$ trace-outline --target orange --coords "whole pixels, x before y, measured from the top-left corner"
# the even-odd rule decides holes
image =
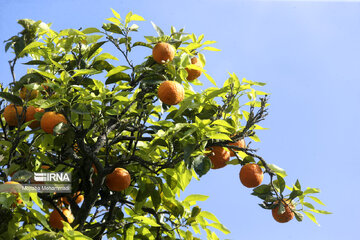
[[[41,169],[45,169],[46,170],[50,169],[50,166],[48,165],[43,165],[42,164]]]
[[[262,182],[264,176],[262,171],[258,164],[252,163],[248,163],[242,167],[239,174],[240,179],[243,185],[249,188],[251,188],[259,186]]]
[[[228,151],[224,148],[220,146],[214,146],[210,148],[212,149],[205,149],[207,150],[211,150],[211,153],[207,154],[211,161],[213,166],[212,169],[217,169],[222,168],[226,166],[226,162],[229,161],[230,157],[230,152]]]
[[[77,191],[79,192],[73,194],[73,197],[72,197],[77,204],[81,203],[84,199],[84,196],[80,194],[80,191]],[[61,198],[62,202],[63,202],[69,205],[70,204],[68,200],[66,199],[69,197],[63,197]]]
[[[112,191],[120,191],[124,190],[129,187],[131,180],[130,174],[129,173],[126,169],[120,168],[115,168],[114,171],[106,176],[106,184],[108,188]]]
[[[3,115],[5,119],[5,120],[9,126],[17,126],[18,124],[18,116],[20,119],[20,115],[21,117],[23,111],[23,107],[19,106],[15,106],[14,104],[11,104],[4,108],[4,110]],[[25,112],[22,117],[22,122],[25,118]]]
[[[164,103],[168,105],[175,105],[183,101],[184,97],[184,89],[181,84],[175,81],[165,81],[160,84],[160,85],[158,89],[158,96],[160,100]]]
[[[172,61],[175,55],[175,49],[171,44],[163,42],[158,42],[153,49],[152,53],[155,61],[160,64],[164,64],[167,61]]]
[[[234,146],[242,148],[246,148],[246,144],[244,139],[241,139],[236,142],[234,143],[229,143],[228,145]],[[233,157],[236,155],[234,153],[233,150],[235,151],[239,151],[234,149],[232,150],[230,150],[230,156]]]
[[[280,205],[277,200],[275,203],[275,204],[279,204],[273,209],[272,210],[272,215],[273,217],[277,222],[284,223],[288,222],[293,219],[294,215],[294,212],[291,210],[295,207],[294,206],[291,202],[291,200],[285,199],[282,200],[282,201],[285,208],[285,212],[282,214],[278,214],[279,209]]]
[[[188,73],[187,80],[192,81],[198,78],[203,73],[200,70],[192,69],[185,68],[185,69]],[[203,66],[201,62],[198,58],[194,57],[192,58],[191,59],[191,64],[193,64],[197,66],[198,67],[203,68]]]
[[[49,222],[50,226],[56,229],[61,229],[63,228],[63,224],[61,221],[61,220],[65,221],[61,216],[59,212],[55,209],[50,214],[49,218]],[[74,217],[70,210],[66,209],[62,209],[63,214],[64,214],[67,219],[69,223],[72,223],[74,221]]]
[[[53,134],[53,128],[57,125],[62,122],[66,124],[67,122],[67,121],[63,115],[59,113],[53,112],[46,112],[42,117],[40,123],[41,128],[47,133],[52,134]]]
[[[22,99],[30,100],[36,98],[39,92],[37,91],[39,90],[29,90],[25,87],[22,87],[19,94]]]
[[[35,120],[35,114],[38,112],[45,112],[45,110],[41,108],[37,108],[33,106],[28,106],[30,107],[27,107],[26,113],[25,117],[26,115],[25,121],[28,122],[34,120]],[[40,126],[40,122],[36,120],[36,121],[31,122],[29,125],[30,128],[33,129],[38,128]]]

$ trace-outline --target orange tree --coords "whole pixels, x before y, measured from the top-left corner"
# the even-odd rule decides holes
[[[288,186],[285,182],[285,171],[273,164],[266,163],[248,143],[252,140],[258,142],[256,131],[264,128],[257,124],[267,116],[267,93],[255,89],[265,84],[239,78],[232,73],[220,88],[206,70],[205,51],[218,51],[210,45],[216,42],[204,40],[204,35],[186,34],[182,28],[178,32],[173,26],[168,36],[152,22],[158,36],[145,36],[145,40],[134,41],[139,28],[134,22],[145,20],[140,16],[129,12],[123,20],[113,9],[113,16],[101,28],[68,29],[57,32],[51,29],[49,24],[28,19],[18,20],[24,30],[6,41],[5,49],[14,51],[14,58],[9,61],[12,80],[8,87],[1,85],[0,158],[1,181],[5,182],[11,180],[24,184],[30,182],[31,172],[72,172],[72,194],[54,193],[4,193],[0,194],[1,227],[0,238],[8,239],[100,239],[104,237],[120,239],[191,239],[201,233],[206,234],[209,239],[217,239],[214,229],[229,233],[213,214],[198,207],[196,202],[206,200],[207,196],[196,194],[182,198],[180,194],[194,178],[198,179],[209,171],[222,171],[224,167],[235,167],[252,164],[241,176],[241,182],[251,182],[252,194],[260,198],[262,207],[275,216],[290,211],[298,221],[302,220],[302,212],[316,223],[313,213],[329,213],[315,208],[307,199],[323,205],[320,200],[312,195],[320,191],[316,188],[302,189],[299,182]],[[20,77],[15,75],[15,65],[20,60],[29,67],[26,74]],[[201,88],[200,76],[210,81],[214,86],[196,92],[193,87]],[[270,181],[262,184],[263,173],[269,176]],[[137,57],[133,60],[134,49]],[[291,206],[286,205],[291,200]]]

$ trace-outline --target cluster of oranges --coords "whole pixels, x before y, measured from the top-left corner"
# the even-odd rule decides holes
[[[242,184],[246,187],[250,188],[254,188],[258,186],[262,183],[264,175],[259,165],[255,163],[246,163],[241,169],[239,173],[239,177]],[[213,169],[217,169],[225,167],[227,162],[229,161],[230,157],[235,156],[233,150],[229,151],[223,147],[219,146],[214,146],[206,150],[212,151],[206,155],[211,159]],[[283,199],[282,204],[286,210],[282,213],[279,213],[280,204],[278,201],[274,203],[275,207],[272,210],[272,216],[277,222],[284,223],[292,220],[294,216],[294,211],[293,213],[294,206],[290,200]],[[245,148],[246,146],[244,139],[241,139],[234,143],[230,143],[228,144],[236,147]]]
[[[158,91],[158,96],[160,100],[164,103],[168,105],[175,105],[180,103],[184,98],[184,89],[181,84],[175,81],[165,81],[160,84]],[[173,60],[175,55],[176,50],[170,43],[160,42],[155,45],[152,52],[154,61],[160,64],[164,64],[168,62]],[[187,79],[188,81],[192,81],[196,79],[200,76],[202,72],[197,69],[193,69],[185,68],[188,74]],[[202,63],[195,57],[191,57],[191,64],[201,68],[203,67]]]
[[[175,105],[184,100],[184,89],[181,84],[175,81],[163,81],[158,88],[158,98],[164,103],[168,105]],[[241,182],[245,187],[254,188],[258,186],[262,183],[264,175],[259,165],[255,163],[247,163],[240,169],[239,176]],[[234,150],[228,150],[220,146],[214,146],[206,150],[211,151],[207,156],[211,159],[213,169],[217,169],[225,167],[230,158],[235,156]],[[157,63],[162,64],[173,60],[176,51],[174,47],[168,43],[161,42],[156,44],[153,50],[153,58]],[[276,202],[275,205],[276,207],[272,210],[272,214],[275,220],[279,222],[288,222],[295,216],[292,210],[293,206],[290,201],[284,201],[285,212],[280,215],[278,211],[280,203]],[[187,79],[188,81],[192,81],[198,78],[202,72],[196,69],[191,69],[185,68],[188,74]],[[228,144],[230,145],[242,148],[246,148],[245,139],[241,139],[236,142]],[[200,61],[194,56],[191,60],[191,64],[201,68],[203,67]]]
[[[46,133],[53,134],[53,130],[56,125],[62,122],[66,124],[67,122],[66,118],[61,114],[53,111],[45,112],[45,109],[39,108],[32,106],[28,106],[25,111],[22,106],[18,106],[13,104],[9,104],[4,110],[3,115],[6,121],[9,126],[17,126],[19,122],[32,122],[28,125],[31,129],[35,129],[41,127]],[[35,113],[44,113],[40,121],[35,120]]]
[[[122,168],[115,168],[114,171],[106,176],[106,185],[109,189],[109,190],[117,192],[122,191],[126,189],[130,186],[131,180],[130,175],[128,171]],[[49,222],[50,226],[56,229],[62,229],[64,224],[60,221],[64,221],[60,214],[57,210],[53,210],[50,214],[49,218]],[[71,223],[75,220],[71,210],[66,208],[62,208],[62,212],[66,217],[69,223]],[[70,197],[78,204],[84,200],[84,196],[79,192],[72,194],[74,195]],[[61,197],[59,202],[60,206],[65,205],[65,206],[69,205],[69,200],[68,202],[69,197]]]

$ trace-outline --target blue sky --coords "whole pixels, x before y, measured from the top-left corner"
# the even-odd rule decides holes
[[[323,191],[317,196],[328,205],[318,207],[335,213],[322,216],[317,215],[320,227],[314,224],[306,217],[301,224],[295,221],[285,224],[279,224],[272,219],[271,212],[261,209],[258,205],[258,199],[250,195],[251,191],[241,185],[238,177],[239,167],[229,167],[209,173],[198,182],[194,181],[182,197],[192,193],[210,195],[209,199],[201,205],[202,209],[211,210],[232,232],[228,235],[220,235],[221,239],[328,239],[356,239],[360,211],[354,202],[360,195],[356,189],[360,167],[358,151],[360,89],[360,2],[320,1],[219,1],[211,0],[153,1],[139,0],[135,1],[107,0],[100,1],[84,0],[70,1],[20,0],[14,1],[0,0],[0,38],[1,42],[21,30],[15,20],[23,18],[52,22],[55,30],[93,26],[100,28],[105,19],[111,16],[110,8],[116,9],[123,17],[130,10],[144,17],[148,21],[139,24],[144,35],[156,35],[149,22],[151,20],[168,32],[171,25],[178,28],[185,27],[188,32],[193,32],[198,35],[205,34],[206,39],[218,41],[215,46],[223,50],[219,52],[210,52],[206,54],[207,62],[206,69],[220,85],[227,77],[227,72],[235,72],[238,76],[267,83],[263,90],[271,93],[269,115],[262,125],[270,129],[259,133],[262,142],[252,144],[266,160],[285,169],[289,175],[286,179],[288,183],[295,182],[298,177],[303,187],[318,187]],[[7,61],[13,56],[4,53],[4,45],[0,49],[0,82],[9,82],[11,77]],[[206,88],[210,86],[206,78],[202,78]]]

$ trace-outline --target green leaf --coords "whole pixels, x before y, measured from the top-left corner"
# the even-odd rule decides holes
[[[204,201],[208,199],[208,196],[204,195],[196,194],[192,194],[188,196],[184,199],[184,202],[201,201]]]
[[[61,100],[62,99],[48,99],[40,105],[40,108],[44,108],[45,109],[50,108],[58,104]]]
[[[87,28],[83,30],[82,29],[82,33],[87,34],[89,34],[101,32],[99,29],[92,27],[88,28]]]
[[[219,223],[212,223],[207,226],[213,227],[219,230],[225,234],[229,234],[230,232],[230,230],[226,228],[223,224]]]
[[[213,213],[206,211],[200,211],[202,212],[198,215],[201,216],[217,223],[221,223],[220,222]]]
[[[200,177],[204,175],[210,170],[211,166],[211,162],[209,158],[201,155],[199,156],[198,156],[194,159],[193,164],[194,169],[198,176]]]
[[[140,42],[136,42],[131,46],[133,47],[138,46],[142,46],[147,47],[151,49],[152,49],[152,45],[150,44],[149,44],[142,42],[138,41]]]
[[[222,50],[212,47],[205,47],[202,49],[206,50],[213,51],[220,51]]]
[[[50,226],[49,226],[46,218],[43,214],[38,211],[34,209],[31,208],[29,209],[32,214],[35,218],[39,220],[39,221],[46,229],[50,230]]]
[[[332,214],[332,212],[324,211],[324,210],[310,209],[310,211],[321,214]]]
[[[48,233],[48,231],[42,230],[35,230],[37,231],[32,231],[28,233],[21,238],[19,239],[22,240],[30,240],[42,235]]]
[[[231,141],[231,138],[226,134],[214,132],[208,132],[207,136],[212,139],[224,140],[228,140]]]
[[[266,194],[270,192],[271,190],[271,186],[267,184],[263,184],[253,189],[254,192],[258,194]]]
[[[268,164],[269,168],[275,172],[277,174],[284,178],[285,177],[287,176],[286,171],[283,169],[279,167],[274,164]]]
[[[90,114],[89,109],[88,111],[87,105],[78,103],[76,103],[71,109],[72,112],[76,113],[81,115]]]
[[[103,53],[101,54],[95,57],[97,58],[94,59],[94,63],[98,61],[104,60],[106,59],[110,59],[117,60],[119,59],[114,56],[108,53]]]
[[[204,74],[209,81],[214,85],[217,86],[216,83],[212,77],[208,74],[204,72]]]
[[[299,181],[298,178],[295,184],[295,187],[299,190],[301,190],[301,186]]]
[[[315,209],[313,205],[309,203],[305,202],[303,202],[303,205],[311,209]]]
[[[111,7],[111,10],[114,16],[119,19],[121,20],[121,18],[120,14],[113,9]]]
[[[126,81],[130,81],[131,79],[130,75],[122,72],[118,72],[120,73],[117,73],[106,79],[105,83],[106,85],[111,84],[118,82],[122,80]]]
[[[217,125],[226,127],[231,129],[235,129],[233,126],[226,121],[225,120],[217,119],[219,120],[215,120],[211,125]]]
[[[196,218],[194,217],[198,216],[201,211],[201,208],[197,206],[194,206],[192,209],[191,214],[191,218]]]
[[[133,218],[133,219],[138,221],[143,224],[148,225],[155,227],[159,227],[160,225],[157,223],[156,222],[154,219],[143,216],[136,216],[134,217]]]
[[[319,199],[313,196],[309,196],[309,198],[310,198],[315,201],[315,202],[324,206],[326,205]]]
[[[22,99],[19,97],[8,92],[0,92],[0,98],[2,98],[10,102],[15,104],[16,105],[23,105]]]
[[[33,70],[47,78],[52,79],[57,79],[56,76],[48,72],[42,71],[35,69]]]
[[[88,59],[90,59],[95,52],[107,41],[101,41],[103,42],[98,42],[92,45],[91,45],[88,55]],[[100,60],[99,58],[98,60]]]
[[[320,226],[316,219],[314,215],[309,212],[304,211],[304,214],[311,220],[316,224],[319,226]]]
[[[299,213],[301,212],[295,211],[294,210],[295,217],[297,221],[301,222],[302,221],[304,217],[303,214]]]
[[[126,230],[126,236],[125,240],[132,240],[134,239],[135,231],[135,227],[136,226],[132,225]]]
[[[256,135],[251,136],[249,137],[256,142],[260,142],[260,138]]]
[[[21,56],[27,52],[28,50],[39,47],[44,45],[44,43],[40,42],[32,42],[24,48],[20,53],[19,56]]]
[[[53,129],[53,135],[59,135],[65,133],[69,128],[68,124],[66,124],[62,122],[60,122],[60,123],[56,125]]]
[[[79,70],[75,70],[74,69],[75,73],[72,77],[80,76],[85,75],[92,75],[101,73],[102,72],[95,69],[81,69]]]
[[[21,64],[28,65],[46,65],[48,64],[44,61],[38,60],[31,60],[31,61],[24,63]]]
[[[319,193],[320,191],[320,189],[318,188],[310,188],[308,187],[304,192],[305,196],[306,194]]]
[[[37,205],[42,209],[43,209],[43,205],[42,202],[38,196],[36,192],[30,192],[29,195],[31,198],[35,203]]]
[[[280,191],[281,194],[284,190],[285,188],[286,183],[285,185],[285,181],[278,173],[277,176],[278,184]]]
[[[110,32],[120,34],[122,34],[122,31],[120,27],[112,23],[107,23],[103,24],[102,28],[107,31]]]
[[[294,189],[290,194],[290,199],[295,199],[297,197],[302,195],[303,193],[304,192],[300,190],[296,190]]]
[[[109,77],[113,75],[128,69],[130,68],[126,66],[119,66],[117,67],[116,67],[109,71],[107,75],[105,76],[108,77]]]
[[[132,14],[130,18],[130,22],[133,21],[144,21],[146,20],[142,17],[136,14]]]
[[[161,28],[156,25],[156,24],[151,21],[151,23],[153,27],[161,38],[163,36],[165,35]]]

